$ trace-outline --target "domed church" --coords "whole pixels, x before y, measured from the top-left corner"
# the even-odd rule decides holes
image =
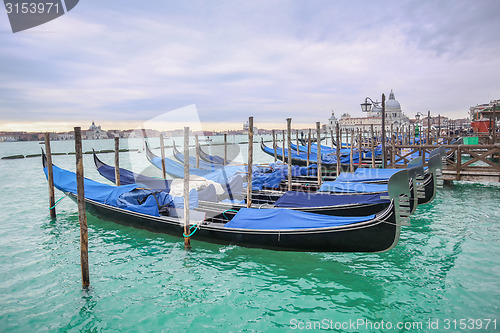
[[[371,111],[368,112],[367,117],[352,117],[347,113],[343,114],[339,121],[339,124],[342,129],[354,130],[358,129],[366,131],[371,129],[371,125],[377,131],[381,131],[381,124],[382,110],[381,103],[377,102],[376,104],[373,104]],[[409,118],[402,112],[400,103],[395,98],[393,91],[391,91],[388,98],[385,103],[385,122],[386,126],[394,125],[392,126],[399,127],[409,124]],[[333,130],[335,118],[332,111],[332,116],[329,120],[329,128]]]
[[[391,88],[388,100],[386,100],[385,105],[385,110],[386,124],[394,124],[395,127],[399,126],[404,125],[409,123],[409,119],[402,111],[400,103],[396,100],[393,92]],[[381,117],[382,108],[373,106],[372,111],[368,113],[368,117]]]
[[[101,125],[97,126],[94,121],[92,121],[92,125],[90,126],[88,131],[86,131],[86,135],[87,139],[107,139],[108,137],[107,132],[101,129]]]

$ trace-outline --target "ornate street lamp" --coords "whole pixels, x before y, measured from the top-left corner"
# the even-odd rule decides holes
[[[382,152],[383,164],[383,168],[385,168],[387,164],[387,159],[385,145],[386,147],[385,126],[385,94],[382,94],[382,102],[375,101],[375,103],[370,97],[366,97],[364,103],[361,104],[361,108],[363,112],[367,112],[371,111],[373,106],[377,108],[381,108],[382,124],[381,128],[382,134]]]

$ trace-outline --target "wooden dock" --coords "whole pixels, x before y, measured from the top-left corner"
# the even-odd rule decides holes
[[[500,151],[500,144],[484,144],[482,145],[443,145],[446,149],[447,153],[443,161],[442,179],[445,181],[455,181],[500,182],[500,165],[499,161]],[[438,145],[389,145],[386,147],[389,158],[389,167],[405,167],[410,160],[412,154],[417,153],[425,159],[429,155],[431,151],[439,147]]]

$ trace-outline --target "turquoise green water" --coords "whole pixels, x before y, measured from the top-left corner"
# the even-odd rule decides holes
[[[296,253],[214,245],[193,240],[190,253],[184,250],[181,238],[125,227],[88,216],[91,289],[87,291],[81,289],[79,249],[79,230],[76,205],[66,198],[57,207],[57,220],[51,220],[48,213],[47,186],[38,157],[19,160],[0,160],[0,195],[2,211],[0,221],[0,332],[77,331],[191,331],[206,332],[242,331],[297,331],[310,327],[340,332],[401,332],[492,331],[499,330],[500,270],[500,187],[496,184],[479,184],[459,183],[449,188],[440,189],[436,199],[428,206],[420,206],[412,217],[411,226],[403,227],[400,242],[391,252],[376,254]],[[23,143],[0,143],[0,156],[40,152],[38,142]],[[148,166],[143,153],[123,154],[123,165]],[[54,163],[74,171],[74,156],[54,156]],[[112,141],[84,141],[84,148],[111,149]],[[92,166],[91,155],[84,155],[86,176],[101,180]],[[71,151],[73,142],[54,142],[53,151]],[[111,163],[114,154],[104,154],[101,159]],[[261,162],[266,158],[258,153]],[[63,195],[57,191],[56,199]]]

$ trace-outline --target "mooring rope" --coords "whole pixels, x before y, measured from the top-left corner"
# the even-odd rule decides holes
[[[198,225],[197,224],[192,226],[191,226],[189,230],[191,230],[194,226],[195,228],[194,232],[193,230],[189,235],[187,235],[183,233],[183,236],[186,238],[188,238],[192,236],[198,229]]]
[[[229,219],[225,214],[227,212],[234,212],[238,213],[238,211],[233,209],[227,209],[229,210],[225,210],[223,213],[223,215],[226,219],[230,220]]]
[[[54,205],[48,209],[50,210],[54,209],[59,202],[67,196],[64,196],[62,197],[56,201]]]

